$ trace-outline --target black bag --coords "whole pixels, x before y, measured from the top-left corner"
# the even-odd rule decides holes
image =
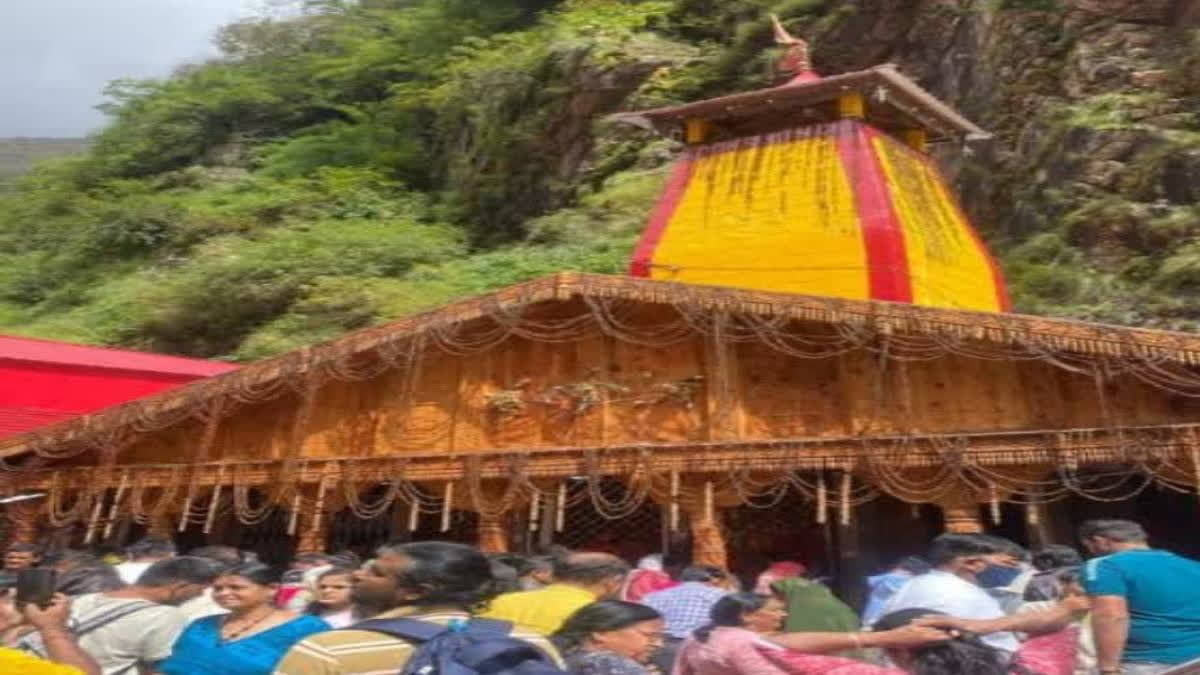
[[[485,619],[457,620],[445,625],[411,619],[400,618],[368,620],[353,625],[350,629],[371,631],[385,634],[416,644],[415,652],[404,667],[399,671],[401,675],[564,675],[565,671],[559,668],[548,655],[536,646],[511,636],[512,623]]]

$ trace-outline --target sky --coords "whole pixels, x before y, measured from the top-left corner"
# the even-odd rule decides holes
[[[80,137],[104,124],[104,116],[93,107],[103,102],[102,89],[111,80],[128,77],[141,78],[166,76],[179,64],[203,60],[216,54],[212,39],[217,27],[253,12],[257,5],[249,0],[0,0],[0,137]]]

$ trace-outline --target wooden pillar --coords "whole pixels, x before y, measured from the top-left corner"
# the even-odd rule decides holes
[[[478,547],[482,553],[505,553],[509,551],[509,533],[506,526],[504,515],[484,514],[480,512],[478,527]]]
[[[328,519],[323,514],[318,523],[315,514],[301,514],[297,521],[297,538],[296,553],[325,553],[328,536]]]
[[[39,524],[43,503],[40,498],[6,504],[5,514],[9,521],[10,529],[8,543],[35,544],[38,540]]]
[[[952,492],[940,498],[936,503],[941,508],[943,515],[945,531],[951,533],[971,534],[983,532],[984,528],[979,515],[979,505],[974,496],[965,490]]]
[[[862,94],[857,92],[849,92],[838,97],[836,101],[837,107],[838,117],[842,119],[861,119],[865,118],[866,103]]]
[[[928,146],[928,135],[925,129],[914,128],[912,129],[907,129],[902,132],[902,137],[905,143],[913,149],[923,153],[927,152]]]
[[[712,126],[710,121],[704,119],[692,118],[685,121],[685,140],[688,145],[696,145],[705,143],[709,138],[711,132]]]
[[[297,538],[296,553],[322,553],[326,552],[329,530],[330,515],[327,511],[326,495],[327,487],[323,483],[316,486],[305,485],[300,488],[305,499],[309,503],[314,504],[310,511],[302,511],[296,518],[297,527],[295,535]]]
[[[726,569],[728,565],[728,556],[727,547],[721,528],[721,509],[717,506],[712,506],[711,511],[705,506],[702,499],[686,501],[680,505],[686,510],[692,539],[692,560],[694,565],[710,565]]]
[[[390,539],[396,541],[411,541],[412,537],[412,532],[409,528],[412,516],[412,504],[403,500],[396,500],[393,506],[391,523],[390,528]]]

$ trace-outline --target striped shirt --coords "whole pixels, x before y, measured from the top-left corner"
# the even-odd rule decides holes
[[[312,636],[293,646],[276,667],[275,675],[394,675],[401,671],[415,651],[414,644],[378,632],[347,629],[330,631]],[[376,620],[402,617],[446,625],[455,620],[469,619],[468,613],[451,609],[434,609],[400,608],[375,616]],[[515,629],[510,636],[525,641],[543,650],[561,667],[562,662],[558,652],[543,636]]]

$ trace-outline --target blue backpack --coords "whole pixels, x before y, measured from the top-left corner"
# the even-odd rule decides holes
[[[417,648],[399,675],[566,675],[547,654],[532,644],[510,636],[512,624],[508,622],[475,618],[464,621],[458,620],[445,625],[411,619],[370,619],[350,626],[354,630],[366,630],[386,634],[415,644]]]

